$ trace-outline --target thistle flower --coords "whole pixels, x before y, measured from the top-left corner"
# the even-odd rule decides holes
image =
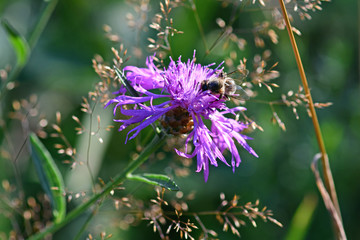
[[[117,119],[113,121],[122,123],[118,131],[121,131],[133,124],[139,124],[128,132],[126,141],[137,136],[141,130],[158,120],[167,132],[175,135],[180,134],[187,134],[185,145],[185,152],[174,149],[178,155],[188,158],[197,157],[197,173],[204,169],[204,177],[206,182],[209,174],[209,163],[218,167],[217,158],[230,167],[223,154],[224,150],[228,149],[232,155],[231,164],[234,172],[239,165],[241,161],[235,142],[237,142],[251,154],[258,157],[256,153],[246,142],[250,138],[240,133],[248,125],[225,116],[230,115],[235,116],[237,112],[247,110],[243,107],[228,108],[225,103],[227,98],[202,89],[202,81],[218,76],[220,64],[216,69],[209,68],[215,64],[204,66],[195,63],[195,51],[193,59],[183,63],[180,56],[177,62],[171,59],[168,68],[161,70],[156,67],[153,61],[153,57],[148,57],[146,62],[147,68],[140,68],[133,66],[124,67],[127,79],[135,90],[139,93],[139,97],[125,95],[126,91],[124,87],[117,91],[120,95],[109,101],[106,106],[115,103],[114,112],[119,108],[122,114],[132,118],[126,119]],[[189,141],[193,141],[194,149],[192,153],[187,152]],[[163,99],[163,103],[156,105],[152,102],[156,99]],[[211,122],[211,130],[205,124],[206,120]],[[160,94],[148,91],[158,89]],[[129,104],[134,104],[133,108],[129,109]]]

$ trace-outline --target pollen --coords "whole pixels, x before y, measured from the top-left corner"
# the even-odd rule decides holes
[[[176,108],[169,111],[163,115],[161,120],[161,124],[168,133],[175,135],[186,134],[193,130],[194,126],[194,124],[193,120],[191,116],[187,110],[181,107]]]

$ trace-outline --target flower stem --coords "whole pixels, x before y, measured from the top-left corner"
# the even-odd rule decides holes
[[[54,233],[69,223],[69,222],[78,217],[103,197],[109,194],[114,187],[126,180],[127,176],[137,169],[145,160],[147,160],[151,153],[152,153],[158,149],[164,144],[165,140],[165,134],[156,134],[152,141],[150,143],[138,157],[127,166],[124,170],[104,187],[103,191],[93,196],[86,202],[81,205],[66,215],[63,221],[54,224],[46,228],[42,231],[32,236],[27,240],[38,240],[42,239],[49,234]]]
[[[94,209],[91,213],[87,218],[85,222],[80,229],[77,234],[74,238],[74,240],[79,240],[81,236],[82,236],[84,232],[87,228],[92,219],[97,213],[98,210],[103,202],[104,198],[100,200],[99,200],[97,205],[96,205]]]
[[[58,0],[52,0],[47,2],[42,13],[42,14],[34,27],[30,37],[29,38],[28,43],[31,49],[35,46],[42,33],[46,26],[49,21],[50,17],[51,17],[54,10],[58,2]]]
[[[322,164],[325,183],[327,191],[330,193],[331,199],[341,220],[341,214],[337,197],[335,186],[330,167],[328,156],[326,152],[325,146],[317,116],[312,98],[304,70],[301,59],[294,36],[285,5],[283,0],[279,0],[279,1],[289,37],[293,49],[297,64],[304,90],[309,102],[309,108],[318,144],[321,154],[321,160]]]

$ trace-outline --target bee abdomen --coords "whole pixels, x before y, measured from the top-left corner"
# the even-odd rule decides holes
[[[212,80],[208,81],[207,86],[207,87],[211,92],[215,93],[219,93],[219,92],[223,86],[220,81],[210,81]]]

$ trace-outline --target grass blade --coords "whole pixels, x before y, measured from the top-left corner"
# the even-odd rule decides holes
[[[123,72],[115,66],[114,65],[114,69],[117,76],[121,82],[125,87],[130,94],[135,97],[139,97],[139,95],[137,91],[132,87],[130,83],[127,79]]]
[[[48,151],[39,139],[34,133],[31,133],[29,137],[32,153],[32,157],[35,166],[42,186],[44,190],[51,200],[53,211],[54,218],[55,224],[63,220],[65,216],[66,212],[66,202],[64,194],[64,183],[60,172],[56,164]]]
[[[301,240],[305,239],[307,233],[311,223],[312,217],[316,208],[318,201],[318,199],[316,195],[308,194],[310,195],[306,195],[301,203],[298,207],[294,215],[289,228],[287,235],[285,239],[288,240]]]
[[[20,66],[24,66],[26,63],[30,53],[30,49],[28,44],[24,37],[19,33],[16,30],[7,20],[3,19],[2,18],[1,23],[5,30],[8,35],[8,38],[16,53],[17,59],[17,65]]]
[[[167,189],[171,191],[176,191],[180,190],[180,189],[176,183],[167,176],[165,175],[157,174],[153,174],[143,173],[145,174],[133,175],[129,175],[128,174],[127,179],[139,181],[147,183],[153,185],[159,186]]]

